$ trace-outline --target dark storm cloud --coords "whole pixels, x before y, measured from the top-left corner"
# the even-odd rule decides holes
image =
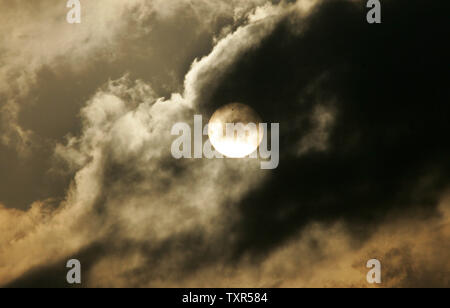
[[[241,243],[235,248],[238,254],[248,251],[263,253],[281,244],[311,221],[330,222],[344,218],[355,236],[365,238],[376,224],[384,219],[386,214],[393,210],[401,210],[406,216],[415,207],[425,207],[432,216],[436,205],[449,183],[450,161],[449,133],[448,54],[445,42],[448,33],[446,29],[448,1],[437,1],[426,5],[421,1],[384,1],[383,6],[383,24],[371,26],[365,22],[366,10],[358,3],[347,1],[324,1],[306,21],[291,15],[280,23],[276,30],[257,47],[241,57],[212,93],[204,93],[203,99],[207,112],[231,101],[239,101],[250,105],[261,114],[265,122],[279,122],[281,128],[280,165],[265,184],[250,193],[239,205],[242,216],[234,229]],[[313,151],[300,156],[296,155],[296,142],[313,128],[308,118],[299,119],[299,115],[310,115],[317,104],[328,105],[337,110],[330,134],[328,149],[321,152]]]

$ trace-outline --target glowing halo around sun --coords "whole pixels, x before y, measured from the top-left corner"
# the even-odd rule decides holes
[[[229,158],[243,158],[255,152],[263,139],[264,132],[260,128],[261,118],[252,108],[247,105],[239,103],[232,103],[222,107],[215,111],[208,124],[208,135],[211,143],[218,152]],[[234,124],[234,132],[232,129]]]

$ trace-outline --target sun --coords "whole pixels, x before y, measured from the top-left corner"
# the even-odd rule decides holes
[[[240,103],[231,103],[220,108],[214,113],[209,122],[208,127],[208,135],[211,143],[218,152],[229,158],[243,158],[255,152],[263,139],[264,132],[260,128],[261,118],[252,108],[247,105]]]

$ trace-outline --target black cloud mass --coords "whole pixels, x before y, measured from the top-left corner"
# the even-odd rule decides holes
[[[449,182],[449,142],[446,136],[449,131],[449,94],[445,87],[449,79],[446,16],[446,4],[439,2],[425,6],[419,1],[390,1],[383,6],[384,23],[375,26],[363,23],[364,11],[348,1],[328,1],[318,7],[306,21],[289,16],[281,22],[270,36],[264,39],[258,47],[242,56],[209,97],[213,109],[229,101],[243,101],[260,111],[267,122],[281,122],[281,164],[264,184],[247,195],[239,206],[242,216],[236,227],[240,241],[239,250],[264,251],[283,242],[306,224],[315,220],[327,222],[343,218],[354,230],[356,236],[365,235],[394,208],[407,213],[423,206],[431,216]],[[336,112],[335,122],[330,130],[328,150],[319,153],[314,150],[299,158],[293,145],[313,128],[312,118],[302,119],[299,115],[310,115],[317,104],[333,107]],[[300,28],[306,29],[300,33],[295,32]]]

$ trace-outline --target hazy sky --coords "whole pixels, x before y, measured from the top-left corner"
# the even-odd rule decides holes
[[[0,286],[67,286],[65,262],[73,258],[81,260],[85,287],[366,287],[367,260],[375,258],[383,262],[383,287],[450,286],[450,167],[448,69],[448,1],[382,0],[382,24],[371,25],[366,22],[366,1],[330,0],[267,1],[263,0],[81,0],[82,14],[81,24],[66,23],[66,1],[0,0]],[[174,159],[171,155],[171,127],[178,122],[192,123],[194,113],[209,118],[216,109],[232,101],[250,105],[266,123],[280,123],[280,166],[273,170],[261,170],[256,159]]]

